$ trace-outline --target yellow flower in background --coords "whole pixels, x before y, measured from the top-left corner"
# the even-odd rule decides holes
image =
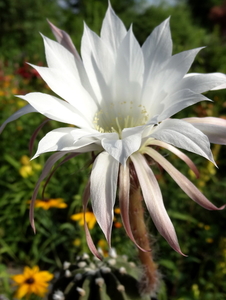
[[[15,294],[15,297],[19,299],[23,298],[25,296],[30,296],[32,293],[41,297],[44,297],[47,292],[47,289],[49,284],[48,282],[53,279],[53,274],[52,274],[47,271],[40,271],[39,267],[37,266],[32,267],[34,268],[25,267],[24,270],[23,274],[20,274],[12,276],[12,279],[18,287]]]
[[[73,241],[73,245],[77,247],[81,245],[81,239],[77,238]]]
[[[59,198],[53,199],[49,198],[51,199],[40,200],[36,200],[35,205],[36,208],[41,208],[45,210],[47,210],[51,208],[56,208],[63,209],[67,207],[67,204],[65,203],[63,198]]]
[[[86,221],[89,229],[92,229],[94,226],[96,222],[96,220],[95,215],[91,212],[86,212],[85,215]],[[74,221],[78,221],[80,226],[83,226],[84,224],[84,213],[76,213],[78,214],[73,214],[71,217],[72,220]]]
[[[104,253],[102,253],[104,257],[107,257],[109,254],[108,250],[109,250],[108,244],[106,240],[102,239],[100,239],[97,244],[97,245],[99,249],[100,252],[100,250]]]
[[[20,169],[19,170],[20,175],[24,178],[26,178],[33,175],[35,170],[38,170],[37,171],[42,169],[42,167],[41,165],[34,162],[33,161],[32,163],[27,155],[23,155],[20,160],[20,162],[22,165]]]
[[[31,166],[32,165],[25,165],[27,166],[22,166],[19,170],[20,175],[24,178],[26,178],[32,175],[33,175],[33,170]]]

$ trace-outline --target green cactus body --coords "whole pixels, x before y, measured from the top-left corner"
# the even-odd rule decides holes
[[[113,252],[110,256],[102,261],[95,258],[90,259],[88,255],[86,254],[76,258],[76,263],[74,264],[65,263],[64,267],[54,285],[48,299],[51,300],[126,300],[150,300],[150,295],[141,295],[139,292],[139,284],[140,272],[133,262],[128,262],[126,256],[118,256]]]

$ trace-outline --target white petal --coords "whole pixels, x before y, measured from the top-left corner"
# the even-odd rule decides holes
[[[211,143],[226,145],[226,120],[224,119],[212,117],[206,117],[204,118],[188,118],[182,119],[187,122],[188,122],[201,131],[206,135],[207,135]]]
[[[130,29],[119,47],[116,62],[115,72],[112,83],[112,89],[113,99],[116,99],[120,101],[129,101],[133,104],[138,102],[140,98],[141,88],[143,80],[144,63],[143,58],[142,51],[136,39],[133,34],[131,27]]]
[[[190,198],[196,202],[201,206],[208,210],[221,210],[225,208],[225,205],[219,208],[218,208],[209,201],[194,185],[191,181],[190,181],[169,162],[160,154],[155,150],[151,148],[147,148],[145,152],[149,155],[158,163],[164,168],[180,187]]]
[[[136,134],[128,136],[122,139],[110,139],[106,138],[102,139],[102,145],[105,150],[113,157],[124,166],[129,156],[140,148],[141,142],[141,132],[140,134]]]
[[[170,76],[166,82],[164,82],[164,88],[171,88],[171,84],[172,82],[177,83],[178,80],[181,80],[188,71],[190,68],[195,58],[198,53],[204,47],[202,47],[190,50],[181,52],[177,54],[176,54],[170,58],[168,60],[164,65],[163,70],[164,75],[166,76],[170,74]]]
[[[76,78],[75,76],[67,76],[62,72],[60,70],[42,67],[31,65],[36,69],[40,75],[46,82],[51,89],[57,94],[73,106],[78,111],[83,115],[85,119],[89,120],[90,124],[93,122],[93,117],[98,109],[98,107],[94,100],[90,95],[83,87]]]
[[[84,31],[82,39],[81,50],[82,57],[85,68],[91,84],[95,93],[97,98],[100,102],[104,98],[106,102],[108,96],[107,89],[107,85],[112,78],[112,74],[114,66],[113,54],[107,44],[85,25],[84,27]]]
[[[112,51],[115,56],[116,54],[119,46],[121,42],[125,36],[127,32],[127,31],[123,23],[118,17],[115,13],[111,6],[109,1],[109,6],[104,19],[103,22],[101,30],[101,37],[108,45]]]
[[[117,186],[118,173],[119,163],[111,156],[106,152],[101,152],[97,157],[93,165],[93,166],[90,178],[90,190],[91,200],[93,211],[100,226],[105,235],[108,242],[110,244],[111,237],[111,233],[113,221],[113,215],[114,217],[113,209],[115,202]]]
[[[170,29],[169,24],[169,18],[168,18],[158,26],[157,26],[146,40],[142,47],[143,55],[144,55],[145,69],[144,76],[145,80],[151,81],[152,79],[159,70],[159,69],[163,62],[167,60],[172,54],[172,42]]]
[[[159,114],[158,121],[161,121],[166,119],[172,116],[183,109],[201,101],[205,100],[209,100],[208,98],[201,94],[194,93],[194,92],[188,89],[184,89],[186,90],[179,90],[172,94],[170,94],[160,103],[159,104],[158,109],[160,109],[154,113]]]
[[[190,124],[184,121],[175,119],[168,119],[159,124],[150,136],[162,141],[173,145],[180,148],[184,149],[202,156],[206,158],[215,163],[210,148],[210,144],[207,136]]]
[[[56,69],[62,73],[64,77],[68,77],[72,76],[72,78],[76,77],[76,80],[88,91],[92,98],[96,100],[95,95],[92,89],[82,61],[72,41],[67,33],[53,25],[50,21],[49,23],[51,28],[54,34],[57,39],[58,43],[55,42],[43,36],[45,45],[45,49],[47,62],[50,68]],[[67,73],[70,76],[66,76]]]
[[[24,115],[32,112],[38,112],[34,107],[29,104],[25,106],[24,107],[17,111],[6,120],[0,127],[0,133],[2,132],[7,124],[13,121],[18,119],[19,118]]]
[[[145,203],[153,221],[160,234],[163,236],[174,250],[183,255],[179,245],[174,227],[165,209],[160,189],[157,181],[151,169],[147,164],[144,157],[141,154],[137,153],[131,156],[131,159],[134,165],[142,191]]]
[[[162,65],[160,69],[159,67],[159,72],[151,79],[147,81],[144,87],[142,97],[142,103],[151,114],[153,114],[152,111],[156,112],[158,110],[159,104],[168,94],[175,90],[178,91],[177,87],[182,79],[189,69],[195,57],[201,48],[197,48],[199,49],[195,49],[179,53],[171,57],[166,61]]]
[[[55,97],[47,94],[39,93],[29,93],[29,94],[22,96],[17,96],[20,98],[27,101],[31,105],[40,113],[51,119],[69,124],[72,124],[81,127],[87,127],[89,128],[90,126],[80,113],[72,106],[66,102]]]
[[[181,82],[177,88],[177,89],[181,89],[188,88],[190,89],[196,93],[202,93],[211,90],[216,90],[226,88],[226,75],[221,73],[212,73],[206,74],[192,73],[188,73],[190,74],[186,74],[184,78]]]
[[[47,133],[39,142],[37,151],[33,158],[33,159],[42,154],[48,152],[56,151],[79,152],[86,152],[97,150],[101,150],[102,147],[90,136],[90,132],[84,130],[67,127],[63,128],[58,128]],[[92,144],[97,144],[87,147],[85,147]]]
[[[46,58],[49,69],[50,68],[56,69],[64,73],[65,77],[70,76],[76,77],[77,80],[80,80],[79,73],[75,62],[75,58],[73,54],[60,44],[59,43],[48,38],[42,35],[44,42]]]

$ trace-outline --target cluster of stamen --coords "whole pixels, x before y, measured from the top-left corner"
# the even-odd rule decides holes
[[[104,107],[96,113],[94,117],[93,122],[95,129],[102,133],[110,133],[114,132],[118,133],[119,137],[121,137],[122,130],[126,128],[130,128],[140,126],[146,124],[149,118],[149,115],[144,105],[133,105],[133,102],[124,101],[117,103],[111,103],[107,106]]]

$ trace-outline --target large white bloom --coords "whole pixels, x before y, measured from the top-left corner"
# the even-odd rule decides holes
[[[204,74],[186,74],[200,48],[182,52],[172,56],[172,43],[168,19],[156,28],[141,47],[134,36],[131,27],[128,31],[109,5],[99,37],[85,25],[81,46],[81,58],[73,45],[69,36],[63,31],[50,24],[58,42],[43,37],[48,67],[33,66],[39,73],[49,86],[60,98],[41,93],[32,93],[19,97],[30,103],[12,116],[2,125],[1,131],[7,123],[27,113],[38,112],[51,119],[76,126],[55,129],[47,134],[39,143],[35,158],[43,153],[57,151],[47,161],[33,196],[35,200],[40,183],[47,175],[54,163],[68,153],[72,156],[83,152],[98,151],[93,165],[89,184],[85,192],[84,203],[85,209],[90,196],[95,217],[110,244],[114,207],[118,181],[119,183],[119,199],[122,218],[127,234],[135,242],[130,226],[129,210],[130,175],[135,172],[140,184],[147,208],[159,232],[175,250],[181,253],[174,228],[165,209],[160,189],[155,176],[149,165],[150,161],[161,165],[187,194],[196,202],[207,209],[214,210],[219,209],[208,201],[202,193],[183,175],[176,169],[156,150],[156,146],[170,150],[183,160],[197,174],[198,172],[192,161],[176,147],[184,149],[205,157],[214,163],[210,147],[210,142],[226,144],[226,120],[214,118],[190,118],[182,120],[169,118],[179,111],[202,100],[209,100],[202,93],[211,89],[226,88],[226,76],[220,73]],[[86,227],[87,239],[91,250],[98,256],[88,231]],[[33,220],[33,211],[30,218]]]

